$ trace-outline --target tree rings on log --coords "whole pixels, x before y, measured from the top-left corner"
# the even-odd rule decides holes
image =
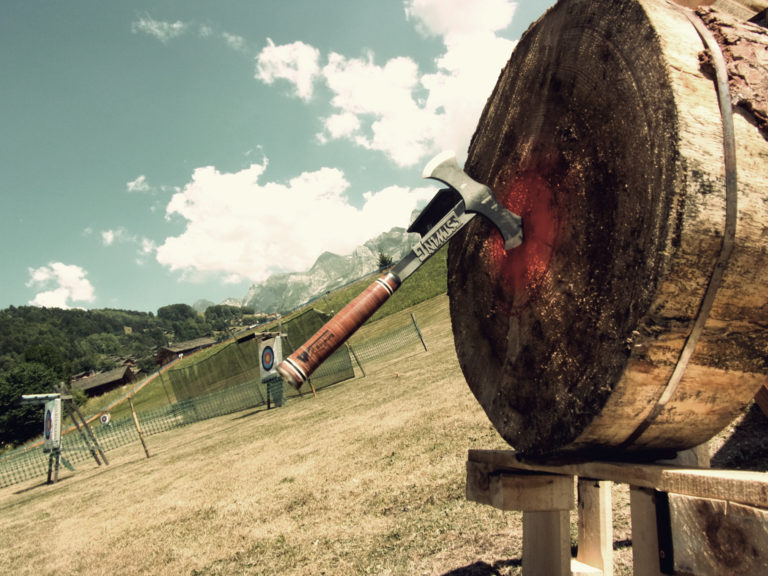
[[[492,225],[478,216],[449,244],[448,289],[456,349],[467,383],[499,432],[516,450],[532,455],[560,453],[615,456],[616,451],[643,452],[682,450],[705,442],[739,414],[766,379],[768,365],[768,144],[748,112],[737,109],[734,116],[738,171],[734,245],[724,265],[718,264],[727,232],[723,126],[715,83],[699,66],[705,46],[691,19],[694,12],[660,0],[561,0],[524,34],[505,67],[478,123],[465,167],[470,176],[490,186],[501,203],[523,217],[524,243],[507,253]],[[669,385],[698,317],[704,327],[679,382]],[[711,309],[700,319],[702,304],[713,276],[723,272]],[[759,28],[745,25],[739,32],[748,38]]]

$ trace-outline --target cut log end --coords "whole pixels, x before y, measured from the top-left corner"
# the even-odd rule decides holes
[[[623,445],[659,399],[694,320],[722,241],[722,145],[717,103],[712,83],[699,71],[697,53],[702,45],[685,14],[663,2],[572,0],[558,3],[522,37],[486,106],[470,147],[466,168],[474,178],[491,186],[500,202],[523,217],[524,244],[506,253],[489,223],[477,218],[450,244],[448,286],[457,353],[468,384],[499,432],[515,449],[529,453],[625,448],[638,450],[683,449],[700,443],[729,422],[754,384],[749,376],[728,402],[717,398],[723,369],[765,374],[765,360],[755,360],[754,350],[767,346],[755,325],[766,320],[767,298],[756,294],[743,318],[730,315],[728,287],[716,305],[715,319],[694,358],[710,389],[700,393],[701,405],[693,401],[695,386],[685,380],[675,414],[662,410],[657,425],[628,447]],[[744,346],[733,345],[727,358],[713,345],[722,322],[738,321]],[[742,238],[736,261],[753,259],[762,249],[760,239]],[[685,427],[686,418],[711,417]],[[755,219],[768,216],[758,203]],[[687,41],[695,44],[677,51],[674,46]]]

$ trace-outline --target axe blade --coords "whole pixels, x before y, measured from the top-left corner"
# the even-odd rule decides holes
[[[428,163],[423,172],[422,177],[439,181],[446,184],[457,192],[463,201],[463,205],[466,212],[480,214],[495,226],[501,234],[504,240],[504,245],[507,250],[517,247],[522,243],[523,238],[522,221],[520,217],[507,209],[499,203],[490,188],[476,181],[471,177],[459,166],[454,153],[450,151],[445,151],[434,158]]]
[[[407,232],[412,233],[417,233],[422,237],[435,227],[438,222],[462,200],[462,196],[453,188],[445,188],[438,191],[409,227]]]

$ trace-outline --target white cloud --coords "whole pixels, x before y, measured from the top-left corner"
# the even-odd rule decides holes
[[[136,250],[135,262],[140,265],[145,263],[147,257],[155,251],[156,246],[153,240],[130,233],[123,227],[119,227],[115,229],[105,230],[101,232],[101,237],[103,245],[108,247],[120,244],[133,246]]]
[[[393,187],[364,194],[365,205],[361,208],[352,207],[345,195],[350,184],[339,169],[323,168],[302,174],[285,183],[262,181],[267,165],[266,158],[262,164],[254,164],[236,173],[223,173],[211,166],[196,169],[190,182],[172,198],[166,209],[167,218],[182,217],[186,222],[186,229],[178,236],[168,238],[156,249],[157,261],[173,270],[183,272],[186,279],[202,278],[210,274],[222,274],[227,282],[264,280],[277,270],[303,270],[309,268],[324,250],[344,254],[375,235],[397,225],[404,226],[416,206],[434,194],[434,189],[424,188],[415,190]]]
[[[457,36],[475,36],[500,31],[506,28],[512,21],[517,4],[508,0],[475,0],[471,3],[464,0],[405,0],[405,12],[408,19],[413,21],[418,30],[425,34],[449,38]]]
[[[150,190],[150,187],[146,179],[146,176],[142,174],[132,181],[126,182],[126,187],[127,191],[132,192],[145,192]]]
[[[164,43],[180,36],[188,30],[189,24],[180,21],[170,22],[155,20],[150,15],[145,15],[132,23],[131,29],[133,33],[142,33],[151,36]]]
[[[331,138],[348,138],[364,148],[385,152],[399,165],[411,165],[434,150],[434,129],[432,114],[417,103],[413,95],[420,89],[418,65],[409,58],[393,58],[381,66],[375,64],[371,55],[366,59],[348,59],[341,55],[332,53],[322,73],[326,83],[334,95],[330,104],[340,112],[329,117],[325,122],[325,133]],[[344,122],[341,131],[338,121],[343,118]]]
[[[441,37],[445,50],[434,62],[435,72],[424,73],[412,58],[398,57],[377,65],[372,54],[365,58],[349,58],[335,52],[328,55],[326,64],[320,69],[318,50],[301,42],[279,46],[268,40],[269,44],[258,57],[259,71],[256,77],[270,85],[279,77],[293,83],[299,96],[306,100],[312,96],[314,83],[323,80],[332,93],[330,104],[333,110],[324,120],[323,131],[316,136],[321,143],[341,138],[363,148],[382,152],[398,165],[413,166],[439,151],[453,148],[461,160],[466,151],[483,107],[516,43],[498,36],[512,21],[517,4],[508,0],[405,0],[405,15],[422,33]]]
[[[95,298],[93,286],[87,278],[87,272],[78,265],[67,265],[60,262],[53,262],[48,265],[34,269],[29,267],[30,280],[25,285],[40,290],[30,302],[29,305],[62,308],[70,308],[70,302],[92,302]]]
[[[156,247],[155,242],[147,238],[141,238],[139,242],[140,244],[140,253],[145,255],[150,254],[155,251]]]
[[[236,51],[242,52],[246,52],[247,48],[247,42],[243,37],[225,32],[222,32],[221,36],[229,47]]]
[[[217,31],[212,25],[178,21],[173,22],[157,20],[147,14],[134,21],[131,25],[131,29],[134,34],[141,33],[152,37],[165,44],[186,34],[194,34],[203,39],[210,38],[223,40],[228,47],[238,52],[245,53],[249,50],[246,39],[241,36],[222,31]]]
[[[360,127],[360,122],[357,116],[353,113],[345,112],[347,113],[335,114],[329,117],[325,121],[325,127],[332,138],[340,138],[348,136],[355,133]]]
[[[314,82],[319,72],[319,50],[309,45],[299,41],[277,47],[272,40],[267,38],[268,45],[256,56],[257,66],[256,77],[269,85],[280,79],[285,80],[294,85],[296,96],[306,101],[312,98]]]

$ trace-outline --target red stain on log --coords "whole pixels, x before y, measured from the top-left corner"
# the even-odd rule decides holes
[[[506,252],[499,236],[493,236],[488,255],[490,268],[498,274],[502,285],[506,286],[514,295],[513,299],[515,307],[524,306],[541,287],[550,264],[552,254],[556,246],[561,217],[558,211],[553,192],[548,183],[536,173],[523,173],[496,193],[501,203],[511,211],[521,216],[523,223],[523,244],[512,250]]]

